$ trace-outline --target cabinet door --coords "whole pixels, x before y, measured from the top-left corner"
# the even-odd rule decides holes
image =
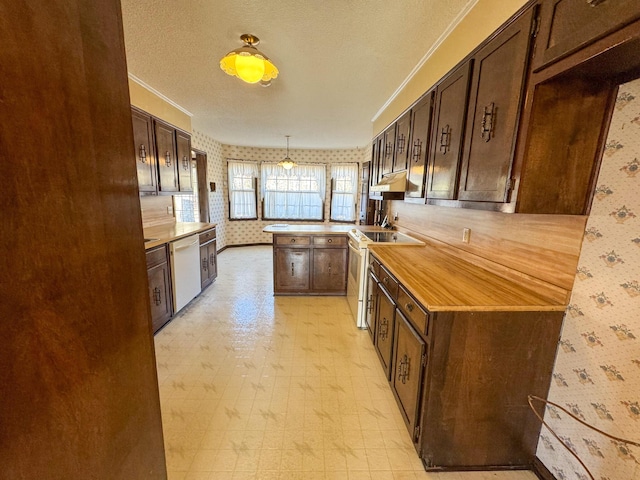
[[[533,62],[533,66],[536,70],[561,58],[609,33],[614,31],[640,17],[640,11],[638,0],[545,0],[541,6],[541,23]]]
[[[523,15],[480,50],[474,58],[474,70],[471,83],[470,104],[467,115],[464,152],[460,181],[459,200],[495,202],[507,202],[507,188],[511,183],[509,179],[521,102],[527,59],[533,13],[530,8]]]
[[[393,301],[383,289],[377,286],[378,309],[377,313],[375,346],[387,379],[390,379],[393,344],[395,311],[395,305]]]
[[[208,255],[209,265],[208,269],[209,277],[211,281],[215,280],[217,277],[217,241],[215,240],[208,245]]]
[[[132,108],[132,118],[135,154],[139,191],[157,193],[156,172],[156,159],[153,138],[153,127],[150,115],[144,113]]]
[[[402,117],[397,120],[396,125],[395,150],[394,155],[393,172],[401,171],[407,169],[407,161],[409,140],[410,136],[411,118],[411,111],[407,111]]]
[[[276,291],[285,292],[305,292],[309,290],[310,282],[310,250],[306,248],[277,248],[275,251],[275,287]]]
[[[408,174],[407,189],[405,192],[405,199],[409,199],[413,198],[418,199],[424,198],[425,172],[426,161],[429,144],[433,92],[428,92],[424,97],[411,111],[412,115],[410,143],[408,147]]]
[[[191,151],[190,136],[184,132],[176,131],[177,157],[178,161],[177,166],[179,174],[179,190],[182,192],[188,192],[193,191],[192,180],[192,166]]]
[[[457,194],[457,187],[464,131],[464,126],[468,95],[469,77],[471,65],[470,60],[450,74],[436,89],[434,121],[429,159],[429,171],[427,183],[427,198],[448,199],[455,199]]]
[[[203,289],[211,283],[209,271],[209,264],[208,245],[201,245],[200,248],[200,268],[201,288]]]
[[[165,262],[148,269],[149,296],[150,300],[153,330],[155,334],[162,326],[168,322],[172,315],[172,304],[170,288],[170,276],[168,264]]]
[[[394,123],[385,130],[384,135],[383,145],[381,153],[381,158],[380,162],[382,167],[382,171],[380,177],[385,174],[392,172],[393,168],[394,155],[395,147],[395,139],[396,137],[395,132],[396,124]]]
[[[154,121],[155,129],[156,150],[157,154],[159,178],[159,189],[164,192],[178,192],[177,166],[175,136],[175,129],[164,123],[156,120]]]
[[[371,271],[368,271],[367,276],[367,289],[365,301],[366,314],[365,319],[366,326],[373,343],[375,341],[377,306],[378,302],[378,289],[377,280]]]
[[[397,310],[395,324],[394,369],[392,384],[403,418],[414,442],[418,440],[417,426],[419,421],[420,405],[420,395],[423,379],[423,375],[426,359],[426,345],[423,339],[415,332],[401,312]]]
[[[347,260],[348,250],[345,248],[314,248],[313,253],[313,261],[312,290],[319,292],[325,291],[330,292],[337,292],[341,293],[346,291],[346,284]]]

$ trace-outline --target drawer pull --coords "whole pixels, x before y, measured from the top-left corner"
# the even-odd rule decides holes
[[[390,277],[384,277],[383,280],[383,282],[385,285],[388,284],[389,278]]]
[[[290,243],[295,243],[296,241],[295,237],[294,239],[293,237],[290,241]]]
[[[398,366],[398,379],[405,385],[409,378],[410,364],[410,358],[405,354],[400,362]]]
[[[327,243],[332,243],[333,239],[329,239],[328,238]]]
[[[591,7],[595,7],[599,5],[605,1],[606,0],[587,0],[587,2]]]
[[[146,148],[144,144],[142,144],[140,145],[139,156],[140,160],[142,163],[146,163],[146,158],[147,156],[146,152]]]
[[[292,277],[295,276],[294,271],[294,264],[292,261],[291,266],[291,275]]]
[[[161,292],[159,288],[157,287],[155,287],[153,291],[153,300],[155,305],[158,306],[162,303],[161,294]]]
[[[406,308],[408,312],[412,312],[414,309],[414,305],[412,303],[408,303],[405,305],[405,309]]]

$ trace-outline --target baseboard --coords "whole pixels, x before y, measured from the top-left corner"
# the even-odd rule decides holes
[[[532,468],[533,471],[537,476],[540,480],[558,480],[554,476],[540,460],[536,457],[535,457]]]
[[[270,246],[273,244],[270,242],[268,243],[255,243],[245,244],[231,245],[227,245],[218,250],[217,249],[217,253],[220,253],[225,250],[229,248],[245,247],[252,246]]]

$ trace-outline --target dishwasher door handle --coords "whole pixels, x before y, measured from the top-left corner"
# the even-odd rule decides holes
[[[191,242],[187,244],[188,243],[183,243],[175,242],[174,245],[174,250],[176,251],[180,251],[186,249],[187,249],[199,243],[199,240],[198,236],[195,236],[195,239]]]

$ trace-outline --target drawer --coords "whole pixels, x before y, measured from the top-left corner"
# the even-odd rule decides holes
[[[380,274],[378,277],[381,283],[385,288],[393,299],[397,299],[398,295],[398,287],[399,285],[397,281],[388,271],[384,266],[380,264]]]
[[[146,251],[146,259],[147,269],[154,267],[163,263],[167,263],[167,257],[166,244],[157,247]]]
[[[298,245],[305,246],[310,246],[310,236],[277,235],[275,238],[275,243],[278,245],[283,245],[294,246]]]
[[[331,247],[329,246],[343,247],[347,245],[347,238],[343,236],[335,235],[329,236],[313,236],[313,244],[319,246],[324,246]]]
[[[407,291],[401,284],[398,291],[397,306],[418,331],[424,335],[428,335],[429,319],[429,314]]]
[[[199,241],[200,245],[204,244],[214,239],[216,239],[216,229],[214,228],[209,230],[208,230],[199,234]]]

